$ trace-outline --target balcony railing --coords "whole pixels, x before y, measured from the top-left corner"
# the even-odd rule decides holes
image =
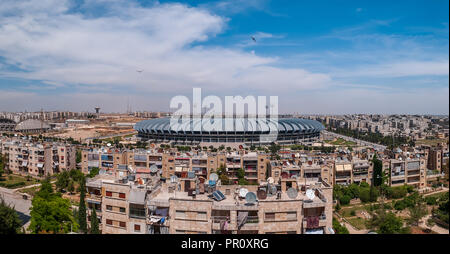
[[[226,222],[231,223],[231,221],[230,216],[212,216],[211,219],[212,217],[212,222],[215,223],[219,223],[223,221],[228,221]]]
[[[245,224],[255,224],[259,223],[259,217],[257,216],[248,216]],[[238,221],[235,222],[238,224]]]

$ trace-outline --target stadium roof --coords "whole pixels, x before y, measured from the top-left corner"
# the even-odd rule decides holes
[[[216,120],[222,128],[223,131],[218,131],[218,133],[267,133],[271,131],[276,131],[279,133],[312,133],[319,132],[325,128],[321,123],[313,120],[296,118],[281,118],[277,120],[238,118],[221,118]],[[191,132],[198,133],[204,132],[209,133],[213,133],[217,132],[216,130],[208,131],[212,128],[208,128],[208,120],[192,119],[185,123],[181,123],[181,120],[178,125],[171,126],[170,118],[156,118],[158,119],[145,120],[137,123],[133,128],[139,132],[148,133],[171,133],[173,134],[182,133],[186,134]]]

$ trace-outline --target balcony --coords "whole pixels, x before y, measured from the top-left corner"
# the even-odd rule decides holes
[[[325,227],[327,222],[325,214],[323,214],[319,216],[308,216],[303,219],[303,227],[306,229],[312,229],[316,228]]]

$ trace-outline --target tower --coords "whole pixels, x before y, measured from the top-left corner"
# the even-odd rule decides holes
[[[97,118],[99,118],[99,115],[100,107],[95,107],[96,115]]]

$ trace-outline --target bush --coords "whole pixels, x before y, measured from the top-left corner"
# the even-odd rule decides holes
[[[395,210],[396,210],[400,211],[405,209],[407,206],[405,202],[403,201],[405,200],[398,200],[400,201],[396,201],[394,205]]]
[[[351,199],[350,196],[346,195],[345,195],[340,198],[340,202],[342,205],[346,205],[349,204]]]
[[[350,215],[352,216],[356,216],[356,214],[355,210],[351,210]]]
[[[361,182],[359,186],[361,187],[359,188],[368,188],[369,186],[370,185],[366,182]]]
[[[339,223],[334,217],[332,221],[333,227],[333,228],[336,234],[349,234],[349,232],[347,228]]]
[[[426,201],[427,205],[437,205],[437,197],[429,196],[425,198],[425,203]]]
[[[366,188],[362,189],[361,188],[359,195],[359,199],[360,197],[361,202],[365,203],[370,201],[370,189]]]

